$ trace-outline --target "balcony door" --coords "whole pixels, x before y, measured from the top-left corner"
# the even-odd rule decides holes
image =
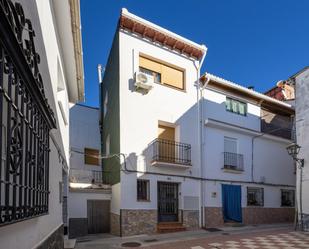
[[[168,162],[172,162],[172,163],[176,161],[176,157],[175,134],[175,128],[173,127],[163,125],[159,124],[158,127],[158,138],[160,141],[158,150],[159,152],[159,158],[163,161]]]

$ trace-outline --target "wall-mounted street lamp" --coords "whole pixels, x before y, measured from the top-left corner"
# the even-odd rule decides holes
[[[300,169],[299,182],[299,208],[298,212],[300,214],[295,216],[297,217],[296,219],[295,228],[296,230],[298,226],[302,230],[304,229],[303,222],[302,203],[302,173],[304,165],[304,159],[301,159],[297,157],[301,148],[302,147],[295,143],[292,143],[286,147],[288,153],[298,165],[296,166]]]
[[[304,165],[304,159],[301,159],[296,156],[299,154],[299,153],[301,146],[297,145],[299,144],[293,143],[289,145],[285,148],[287,149],[288,153],[293,159],[295,161],[300,164],[298,165],[301,167],[305,166]]]

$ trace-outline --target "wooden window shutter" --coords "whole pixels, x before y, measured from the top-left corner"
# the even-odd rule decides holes
[[[162,66],[160,63],[159,63],[144,57],[140,56],[139,59],[139,66],[152,71],[159,73],[161,73],[162,69],[161,70]]]
[[[184,79],[183,75],[184,75],[183,71],[177,69],[164,65],[162,65],[162,80],[163,84],[166,84],[175,87],[175,88],[184,89]]]
[[[84,152],[84,156],[85,164],[94,165],[99,165],[99,150],[95,149],[85,148]]]

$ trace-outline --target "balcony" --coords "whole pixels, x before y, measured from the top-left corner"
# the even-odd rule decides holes
[[[294,134],[291,128],[287,128],[290,126],[287,124],[284,125],[286,126],[270,123],[268,123],[263,120],[261,120],[261,130],[264,134],[265,133],[283,138],[288,139],[293,139]]]
[[[77,169],[71,168],[69,172],[69,184],[71,189],[90,189],[107,188],[108,176],[108,172],[103,171],[91,170]]]
[[[187,168],[191,167],[191,145],[189,144],[182,143],[164,139],[155,139],[150,145],[150,146],[152,153],[152,158],[151,162],[153,166],[174,166],[178,167]]]
[[[227,171],[231,171],[242,172],[244,169],[244,162],[243,155],[241,154],[232,153],[228,152],[223,152],[224,156],[224,164],[223,169]]]

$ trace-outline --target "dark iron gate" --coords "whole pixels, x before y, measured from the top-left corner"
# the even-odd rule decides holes
[[[178,183],[162,182],[158,182],[158,221],[161,222],[173,222],[178,221]]]
[[[49,130],[56,127],[56,121],[44,93],[43,79],[39,71],[40,57],[35,48],[35,33],[30,19],[26,18],[21,4],[7,0],[0,0],[0,125],[0,226],[43,215],[48,213],[49,195]]]

